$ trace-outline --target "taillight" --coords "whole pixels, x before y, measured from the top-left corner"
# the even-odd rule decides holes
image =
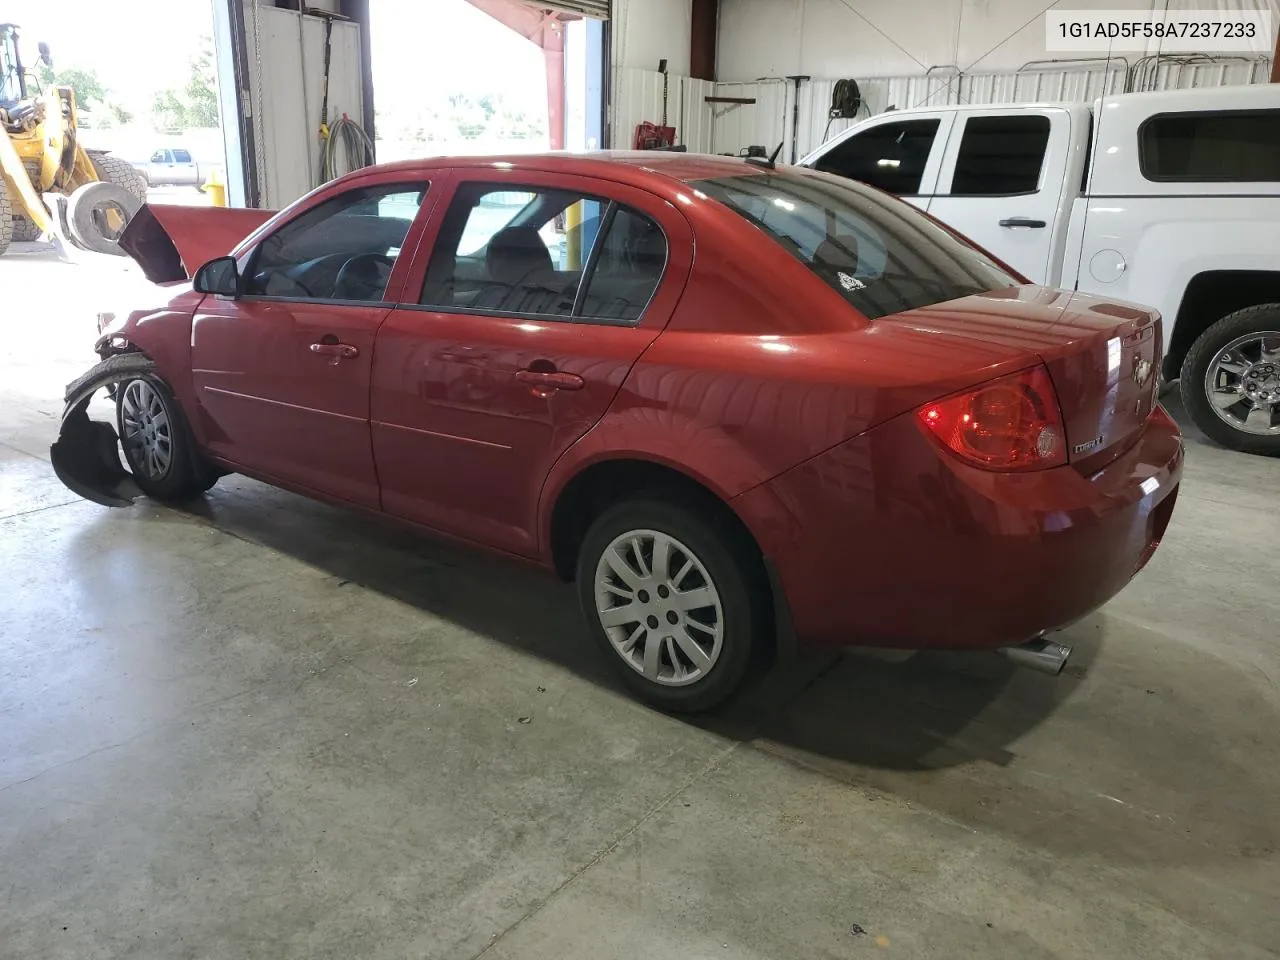
[[[1042,365],[985,383],[972,390],[926,404],[917,411],[917,419],[924,429],[960,458],[976,466],[994,470],[1038,470],[1067,463],[1062,416],[1048,372]]]

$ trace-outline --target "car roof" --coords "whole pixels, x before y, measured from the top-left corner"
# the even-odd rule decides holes
[[[559,152],[477,156],[442,156],[401,161],[377,166],[379,171],[414,173],[443,169],[492,169],[554,173],[597,177],[639,185],[652,182],[654,177],[680,182],[762,173],[762,167],[746,164],[741,158],[663,151],[596,151],[585,153]]]

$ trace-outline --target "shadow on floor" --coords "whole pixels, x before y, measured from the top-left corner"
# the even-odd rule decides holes
[[[921,653],[882,658],[861,653],[805,652],[774,670],[721,712],[686,721],[739,741],[761,738],[840,761],[898,770],[935,769],[981,759],[1004,765],[1010,756],[1006,747],[1047,718],[1073,690],[1097,653],[1101,633],[1095,629],[1076,629],[1072,641],[1077,645],[1067,673],[1057,679],[1020,668],[995,654]],[[326,572],[340,584],[355,583],[570,670],[580,677],[625,695],[582,624],[574,590],[543,573],[328,506],[241,477],[227,477],[189,512],[240,538],[279,551]]]

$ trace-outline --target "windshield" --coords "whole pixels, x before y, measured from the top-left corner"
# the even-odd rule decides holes
[[[12,103],[23,99],[23,90],[20,63],[16,46],[16,34],[10,29],[0,30],[0,103]]]
[[[724,204],[770,236],[869,319],[1016,285],[1019,281],[985,255],[952,235],[904,202],[853,181],[797,170],[698,181],[693,186]]]

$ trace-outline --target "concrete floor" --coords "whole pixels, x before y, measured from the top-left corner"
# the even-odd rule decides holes
[[[728,716],[693,722],[651,713],[620,694],[578,625],[571,593],[527,572],[344,514],[244,479],[228,478],[189,513],[146,503],[114,512],[76,499],[55,480],[46,461],[63,385],[89,365],[92,313],[127,277],[118,264],[54,264],[33,248],[0,263],[6,298],[0,317],[0,913],[0,958],[315,958],[981,958],[1263,958],[1280,949],[1280,669],[1275,614],[1280,557],[1280,464],[1216,450],[1192,433],[1184,489],[1166,542],[1146,571],[1113,603],[1067,632],[1077,654],[1058,680],[1015,669],[996,657],[921,655],[897,664],[865,655],[809,657],[764,684]],[[46,309],[44,290],[70,298],[66,309]]]

